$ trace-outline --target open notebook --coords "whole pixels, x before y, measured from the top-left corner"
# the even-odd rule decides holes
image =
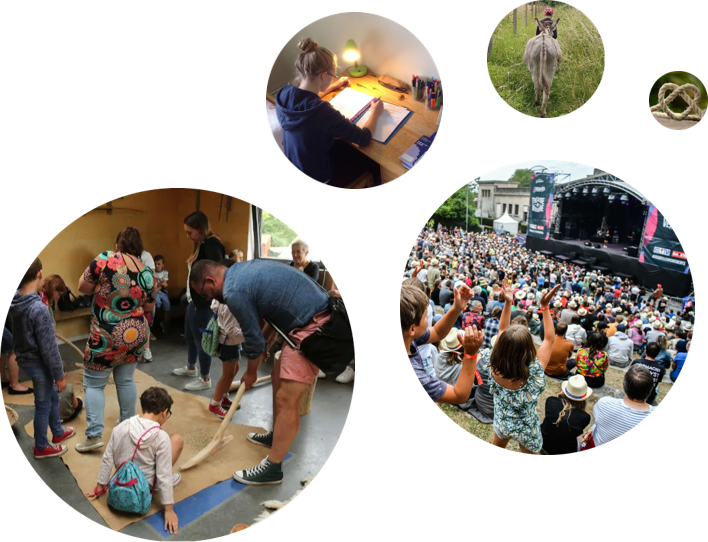
[[[355,90],[351,88],[346,88],[329,102],[333,107],[358,126],[363,127],[369,119],[370,113],[370,107],[374,97]],[[384,109],[377,121],[376,129],[372,135],[374,140],[385,144],[412,113],[408,108],[385,102],[383,103]]]

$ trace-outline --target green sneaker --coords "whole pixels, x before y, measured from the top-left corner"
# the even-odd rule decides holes
[[[233,477],[235,481],[245,485],[276,485],[282,483],[283,478],[282,463],[272,463],[267,456],[260,464],[254,467],[234,472]]]

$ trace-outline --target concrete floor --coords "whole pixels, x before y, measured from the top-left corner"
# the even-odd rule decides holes
[[[299,434],[290,450],[291,457],[284,466],[285,479],[281,485],[246,488],[184,527],[180,526],[179,533],[172,538],[176,540],[202,540],[226,535],[236,523],[249,523],[264,510],[260,503],[266,500],[287,500],[299,489],[301,480],[315,476],[328,458],[339,438],[348,414],[353,388],[351,384],[337,384],[332,377],[319,380],[310,413],[302,417]],[[22,427],[33,419],[33,407],[14,407],[20,416],[15,432],[18,442],[30,463],[49,488],[67,503],[85,516],[105,526],[103,520],[84,496],[68,468],[59,468],[61,459],[38,461],[33,459],[31,450],[33,442]],[[155,361],[148,364],[140,364],[138,368],[166,385],[179,389],[191,379],[172,375],[172,369],[186,364],[186,345],[176,329],[169,337],[160,336],[151,346]],[[262,385],[249,392],[242,404],[238,418],[254,426],[271,427],[272,389],[270,385]],[[164,536],[143,520],[123,528],[124,534],[152,540],[162,540]],[[68,347],[64,345],[59,348],[68,365],[79,357]],[[218,379],[221,369],[219,360],[214,358],[211,378]],[[272,362],[260,367],[260,376],[270,374]],[[195,393],[209,398],[212,389]],[[77,340],[76,345],[83,350],[84,344]],[[241,364],[241,373],[245,367],[245,359]],[[76,368],[69,365],[68,371]],[[77,395],[84,395],[78,389]]]

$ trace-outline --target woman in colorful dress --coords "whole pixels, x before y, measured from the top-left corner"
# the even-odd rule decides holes
[[[142,240],[137,229],[128,227],[119,234],[114,251],[106,251],[98,255],[85,271],[79,282],[79,291],[84,294],[94,294],[92,303],[90,333],[85,350],[84,365],[84,385],[87,419],[86,440],[76,445],[76,450],[82,453],[101,448],[104,444],[103,439],[105,399],[104,390],[111,374],[113,374],[120,407],[119,423],[135,415],[137,392],[134,375],[137,362],[143,353],[149,333],[144,316],[155,304],[154,276],[152,271],[141,262],[140,257],[143,251]]]

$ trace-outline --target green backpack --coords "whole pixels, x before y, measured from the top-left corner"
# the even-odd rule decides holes
[[[204,352],[213,357],[218,357],[220,350],[220,346],[219,342],[220,332],[217,315],[215,313],[207,325],[206,329],[200,329],[202,336],[201,344]]]

